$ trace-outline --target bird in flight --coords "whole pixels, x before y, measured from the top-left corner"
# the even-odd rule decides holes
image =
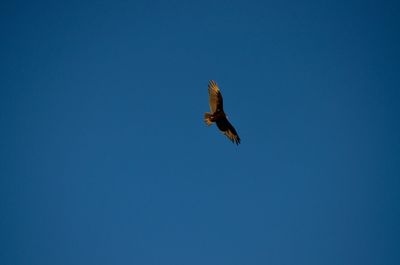
[[[235,129],[232,125],[228,120],[226,115],[223,109],[223,100],[222,95],[219,88],[215,81],[211,80],[208,85],[209,101],[210,108],[211,112],[206,112],[204,115],[204,119],[205,123],[209,126],[215,122],[220,131],[221,131],[234,143],[239,144],[241,140]]]

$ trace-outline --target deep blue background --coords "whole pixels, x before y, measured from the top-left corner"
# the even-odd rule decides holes
[[[399,5],[391,1],[115,1],[9,1],[0,5],[0,41],[0,264],[186,264],[341,264],[400,264],[400,142]],[[241,146],[234,146],[214,127],[206,128],[202,114],[208,110],[207,82],[211,79],[217,80],[224,96],[226,112],[242,138]]]

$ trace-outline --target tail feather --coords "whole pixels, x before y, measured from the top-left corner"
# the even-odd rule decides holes
[[[209,126],[213,123],[211,120],[211,115],[212,117],[211,113],[205,113],[204,116],[204,120],[208,127]]]

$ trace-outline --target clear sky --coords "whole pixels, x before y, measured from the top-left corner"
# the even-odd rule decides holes
[[[0,264],[33,265],[127,264],[242,265],[400,264],[400,78],[399,69],[400,7],[395,1],[115,1],[4,1],[0,6]],[[216,80],[224,97],[225,109],[242,140],[242,145],[235,146],[214,127],[205,127],[202,114],[209,110],[207,84],[210,79]]]

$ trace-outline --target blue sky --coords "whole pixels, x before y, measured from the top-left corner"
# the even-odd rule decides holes
[[[400,260],[400,177],[399,5],[389,1],[96,1],[10,1],[0,5],[0,41],[0,212],[0,264],[6,264],[267,264],[399,264]],[[202,114],[208,110],[207,82],[211,79],[217,80],[224,97],[225,109],[243,141],[240,146],[233,145],[214,127],[206,128]]]

